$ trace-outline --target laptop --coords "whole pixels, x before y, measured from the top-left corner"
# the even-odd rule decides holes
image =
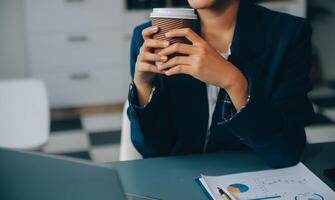
[[[130,200],[147,200],[152,198],[133,195],[125,195],[124,191],[117,173],[115,170],[106,166],[95,164],[77,159],[73,159],[64,157],[47,155],[39,153],[0,148],[0,199],[3,200]]]

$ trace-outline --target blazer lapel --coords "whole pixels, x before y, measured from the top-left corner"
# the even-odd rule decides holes
[[[256,11],[257,7],[251,3],[244,0],[240,0],[240,3],[238,11],[236,25],[234,34],[231,46],[231,54],[228,60],[237,67],[247,76],[254,76],[254,73],[259,73],[257,71],[262,67],[257,64],[253,64],[253,63],[262,61],[263,52],[264,48],[264,39],[262,30],[262,26],[259,22],[260,15]],[[200,81],[199,82],[199,90],[202,94],[200,95],[206,97],[205,101],[207,102],[202,109],[208,113],[208,104],[206,91],[206,84]],[[194,25],[194,31],[200,35],[201,31],[200,20],[197,20]],[[225,91],[222,88],[219,93],[217,101],[219,102],[223,101],[226,95]],[[252,68],[251,66],[257,67],[257,69]]]
[[[264,38],[262,30],[262,26],[259,22],[259,16],[258,12],[255,12],[256,6],[251,3],[241,0],[239,9],[237,17],[237,22],[231,48],[232,53],[228,60],[237,67],[243,72],[249,74],[254,71],[259,71],[256,69],[246,68],[252,63],[262,58],[264,47]]]
[[[262,30],[262,26],[259,22],[260,17],[257,11],[256,12],[257,7],[251,3],[245,0],[240,0],[240,3],[238,11],[237,18],[236,26],[231,46],[231,51],[232,53],[228,60],[245,73],[251,73],[257,69],[249,69],[245,66],[249,66],[250,63],[255,62],[262,58],[264,47],[264,38]],[[200,35],[201,31],[200,20],[196,20],[194,27],[194,31]]]

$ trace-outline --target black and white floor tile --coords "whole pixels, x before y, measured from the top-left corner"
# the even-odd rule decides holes
[[[122,113],[106,113],[102,114],[86,115],[75,118],[52,120],[51,125],[51,132],[50,139],[47,145],[43,147],[42,151],[47,153],[64,155],[91,160],[95,162],[109,162],[119,160],[121,129],[121,125]],[[317,112],[314,123],[306,128],[307,137],[308,143],[318,143],[335,141],[335,81],[314,89],[309,96],[313,103],[315,111]]]
[[[51,122],[51,132],[49,142],[41,150],[46,153],[63,155],[101,162],[110,162],[119,160],[119,154],[121,131],[121,123],[122,113],[102,113],[104,114],[85,115],[78,117],[59,119],[53,119]]]

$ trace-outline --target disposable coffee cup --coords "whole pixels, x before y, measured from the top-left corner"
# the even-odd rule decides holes
[[[182,8],[154,8],[150,16],[152,23],[153,26],[155,26],[159,27],[159,31],[155,34],[153,36],[154,39],[159,40],[169,41],[170,45],[176,43],[183,43],[190,44],[191,42],[184,37],[170,38],[166,38],[164,34],[174,29],[188,28],[192,29],[197,19],[197,15],[195,13],[194,9]],[[157,53],[162,49],[155,49],[155,53]],[[175,56],[177,55],[170,55],[169,59]],[[155,63],[158,64],[159,66],[159,63]]]

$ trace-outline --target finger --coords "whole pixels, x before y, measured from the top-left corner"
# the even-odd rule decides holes
[[[184,28],[180,29],[174,29],[166,33],[165,36],[168,38],[182,37],[186,37],[189,40],[194,44],[198,44],[203,42],[203,39],[191,29],[189,28]]]
[[[165,62],[169,59],[168,58],[167,56],[163,56],[156,54],[148,52],[141,52],[143,53],[139,54],[138,60],[141,62],[153,62],[158,61]]]
[[[191,63],[191,58],[188,56],[177,56],[173,58],[164,63],[163,63],[159,66],[158,67],[159,70],[165,70],[172,67],[179,65],[190,65]]]
[[[174,44],[169,46],[163,49],[159,52],[159,55],[166,55],[164,56],[171,55],[177,53],[186,54],[190,55],[196,53],[196,51],[192,45],[184,44],[180,43],[176,43]]]
[[[156,40],[152,39],[149,39],[145,40],[143,44],[143,49],[142,47],[141,51],[147,51],[152,48],[165,48],[169,46],[170,45],[169,41]]]
[[[152,38],[152,35],[158,32],[159,28],[156,26],[153,26],[146,28],[142,30],[142,35],[144,40]]]
[[[170,76],[178,74],[190,74],[191,68],[191,66],[189,65],[178,65],[174,67],[169,69],[170,70],[164,71],[164,73],[165,75]]]
[[[164,74],[164,72],[160,71],[156,66],[149,63],[143,63],[141,66],[140,64],[141,68],[140,66],[138,70],[144,72],[150,72],[155,73]]]

